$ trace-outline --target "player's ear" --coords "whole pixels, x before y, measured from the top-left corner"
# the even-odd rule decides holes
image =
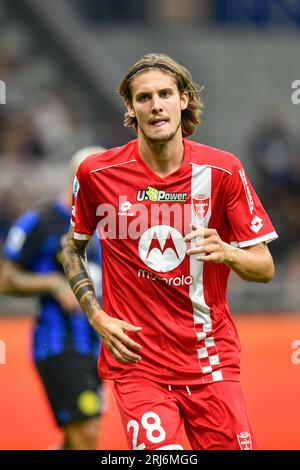
[[[125,104],[126,104],[127,111],[129,116],[132,118],[136,117],[135,116],[135,112],[131,101],[127,100]]]
[[[189,100],[189,95],[187,91],[183,91],[185,92],[182,92],[180,96],[181,106],[181,110],[185,110],[188,106]]]

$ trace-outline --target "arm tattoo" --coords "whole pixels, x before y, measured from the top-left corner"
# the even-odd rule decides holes
[[[64,247],[64,259],[63,264],[65,273],[73,292],[89,320],[92,324],[92,321],[95,310],[99,310],[100,307],[95,294],[93,283],[91,279],[86,265],[85,246],[80,247],[68,238]]]
[[[79,281],[86,280],[86,272],[80,272],[80,273],[74,276],[69,282],[72,289],[72,291],[74,287]]]

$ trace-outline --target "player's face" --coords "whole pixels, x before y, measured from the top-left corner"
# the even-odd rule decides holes
[[[177,133],[181,133],[181,112],[188,107],[188,93],[186,92],[180,94],[174,77],[167,73],[157,70],[152,70],[140,73],[133,79],[131,84],[132,102],[127,102],[127,107],[129,115],[136,118],[138,125],[138,135],[142,134],[150,141],[154,143],[161,143],[170,141]]]

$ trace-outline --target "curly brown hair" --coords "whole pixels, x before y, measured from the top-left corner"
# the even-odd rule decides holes
[[[179,92],[187,92],[189,97],[188,107],[182,111],[182,116],[181,121],[183,137],[191,136],[195,131],[196,126],[201,122],[201,113],[203,106],[199,96],[201,89],[193,82],[191,74],[186,68],[179,64],[167,55],[161,53],[153,54],[155,53],[142,56],[128,71],[121,83],[119,87],[119,94],[127,101],[132,102],[132,96],[130,86],[132,80],[137,74],[148,70],[152,68],[156,68],[170,74],[175,78]],[[127,111],[124,118],[124,126],[129,127],[133,127],[137,132],[137,121],[135,117],[130,117]]]

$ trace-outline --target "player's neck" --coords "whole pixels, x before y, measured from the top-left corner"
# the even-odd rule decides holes
[[[160,177],[166,177],[179,169],[182,164],[184,155],[184,148],[181,134],[177,134],[173,139],[168,142],[162,143],[155,143],[147,139],[143,136],[139,136],[138,143],[139,154],[147,166]]]

